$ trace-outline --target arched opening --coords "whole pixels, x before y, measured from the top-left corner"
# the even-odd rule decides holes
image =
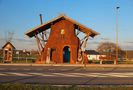
[[[63,50],[63,62],[65,63],[69,63],[70,61],[70,48],[67,46],[65,46]]]

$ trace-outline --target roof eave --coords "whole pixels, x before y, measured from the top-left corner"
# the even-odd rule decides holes
[[[36,35],[34,34],[37,34],[50,28],[52,24],[56,22],[61,19],[65,19],[75,24],[73,25],[76,25],[78,27],[75,29],[79,29],[79,27],[81,31],[87,34],[90,33],[91,33],[90,36],[92,37],[96,37],[94,36],[99,35],[99,33],[95,31],[90,28],[87,27],[72,19],[64,15],[61,15],[51,20],[50,21],[36,27],[32,29],[31,29],[24,34],[31,38],[32,37]]]

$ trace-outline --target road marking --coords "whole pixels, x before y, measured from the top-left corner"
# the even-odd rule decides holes
[[[43,76],[54,76],[54,75],[41,73],[28,73],[31,75]]]
[[[31,76],[31,75],[24,73],[7,73],[9,77],[9,75],[10,75],[23,76]]]
[[[73,73],[71,74],[78,75],[84,77],[107,77],[104,75],[99,75],[102,73]]]
[[[4,76],[6,74],[0,73],[0,76]]]
[[[80,77],[75,75],[69,74],[65,73],[67,74],[63,73],[54,73],[52,74],[59,76],[57,75],[61,76],[74,77]]]
[[[0,76],[33,76],[37,75],[38,76],[43,76],[58,77],[133,77],[133,73],[130,72],[126,73],[29,73],[31,72],[25,73],[21,73],[7,72],[3,72],[5,73],[0,73]]]

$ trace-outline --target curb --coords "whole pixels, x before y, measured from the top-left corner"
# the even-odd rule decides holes
[[[23,64],[25,63],[21,64],[0,64],[0,66],[62,66],[75,67],[106,67],[111,68],[112,66],[112,68],[116,67],[117,69],[117,67],[126,68],[133,68],[133,64],[116,64],[118,65],[110,64],[86,64],[86,66],[83,64],[31,64],[33,63],[29,64]]]

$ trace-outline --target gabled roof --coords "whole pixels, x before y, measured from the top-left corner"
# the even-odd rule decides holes
[[[85,53],[91,55],[100,55],[100,53],[94,50],[85,50]]]
[[[15,48],[12,44],[11,42],[7,42],[2,48],[5,48],[9,43],[13,48],[14,50]]]
[[[61,20],[67,20],[73,23],[75,27],[75,29],[81,30],[80,31],[85,33],[88,34],[89,34],[89,36],[93,37],[99,34],[99,33],[93,30],[92,29],[85,26],[70,18],[65,15],[59,15],[58,17],[51,20],[50,21],[40,25],[30,30],[25,33],[27,36],[31,37],[36,36],[34,35],[42,32],[50,28],[52,24],[53,24]]]

